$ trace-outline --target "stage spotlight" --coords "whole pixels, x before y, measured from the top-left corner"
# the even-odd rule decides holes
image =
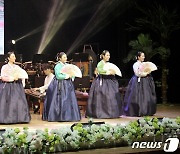
[[[13,43],[11,44],[16,44],[16,41],[14,40],[10,41]]]

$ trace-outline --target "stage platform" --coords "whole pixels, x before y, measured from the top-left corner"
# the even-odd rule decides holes
[[[70,126],[75,123],[78,123],[76,122],[50,122],[44,121],[42,120],[40,115],[38,113],[36,114],[31,114],[31,119],[30,123],[26,124],[12,124],[8,125],[4,124],[0,124],[0,129],[13,128],[18,128],[23,129],[23,127],[28,127],[29,129],[29,130],[33,131],[37,129],[41,129],[43,130],[46,128],[50,129],[49,130],[53,129],[57,129],[63,126]],[[180,116],[180,105],[178,104],[170,104],[164,105],[158,104],[157,107],[157,113],[153,116],[156,117],[161,118],[165,117],[174,118],[178,116]],[[113,125],[120,124],[124,125],[130,121],[136,120],[142,117],[131,117],[121,116],[120,118],[114,119],[93,119],[94,122],[105,122],[105,123]],[[81,123],[88,122],[88,119],[83,116],[82,117],[81,121],[78,121]]]

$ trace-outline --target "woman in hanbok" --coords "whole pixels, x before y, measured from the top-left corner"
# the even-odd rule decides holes
[[[134,74],[134,75],[129,82],[125,95],[124,100],[124,114],[127,116],[151,116],[155,114],[156,112],[156,95],[154,82],[152,76],[149,74],[152,73],[148,71],[146,72],[142,71],[142,62],[143,62],[145,58],[145,54],[142,52],[138,52],[137,55],[137,62],[135,62],[133,66]]]
[[[22,70],[18,65],[14,64],[16,59],[15,54],[12,52],[8,52],[8,58],[7,56],[8,62],[8,63],[2,66],[1,73],[1,80],[2,80],[0,84],[0,123],[6,124],[17,123],[27,123],[29,122],[31,118],[30,119],[29,107],[26,98],[25,93],[22,82],[22,79],[19,78],[20,75],[21,77],[20,70]]]
[[[73,83],[72,82],[72,76],[67,74],[62,73],[61,70],[66,64],[67,58],[66,54],[64,52],[60,52],[57,56],[58,63],[56,65],[54,70],[55,72],[55,76],[53,80],[51,82],[47,90],[46,95],[45,101],[44,103],[43,120],[52,121],[78,121],[81,119],[79,107],[78,106],[76,97]]]
[[[109,51],[105,50],[104,50],[101,55],[100,58],[103,59],[99,62],[97,66],[97,70],[98,76],[94,79],[90,89],[87,107],[86,116],[89,117],[102,119],[100,118],[117,118],[122,115],[121,102],[121,97],[120,95],[118,82],[116,78],[115,77],[115,72],[112,70],[111,69],[107,71],[104,69],[104,65],[108,62],[110,58],[110,54]]]

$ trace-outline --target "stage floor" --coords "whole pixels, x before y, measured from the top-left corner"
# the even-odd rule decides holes
[[[50,129],[49,130],[53,129],[57,129],[63,126],[70,126],[75,123],[78,123],[76,122],[52,122],[42,121],[41,116],[38,114],[31,114],[31,119],[30,123],[26,124],[12,124],[10,125],[0,124],[0,129],[11,128],[18,128],[23,129],[23,127],[28,127],[30,131],[31,130],[33,131],[37,129],[41,129],[43,130],[46,128]],[[159,103],[157,106],[157,113],[152,117],[156,117],[160,118],[164,117],[175,118],[175,117],[180,116],[180,105],[176,104],[160,105]],[[120,118],[114,119],[93,119],[94,122],[105,122],[105,123],[113,125],[120,124],[124,125],[130,121],[131,121],[141,118],[139,117],[131,117],[121,116]],[[88,119],[83,116],[80,122],[88,122]]]

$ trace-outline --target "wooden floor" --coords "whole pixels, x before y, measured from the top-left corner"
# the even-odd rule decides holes
[[[52,122],[42,121],[41,116],[38,114],[31,114],[31,119],[30,123],[26,124],[20,124],[4,125],[0,124],[0,129],[9,128],[15,128],[17,127],[21,129],[26,126],[27,127],[29,127],[29,130],[43,129],[48,128],[49,130],[51,129],[55,129],[64,126],[70,126],[76,122]],[[167,117],[174,118],[178,116],[180,116],[180,105],[176,104],[177,105],[170,104],[172,105],[157,105],[157,113],[153,116],[158,117]],[[109,124],[113,125],[120,124],[124,125],[130,121],[135,120],[141,118],[139,117],[131,117],[121,116],[120,118],[114,119],[94,119],[95,122],[102,122],[102,121]],[[82,115],[82,119],[78,122],[88,122],[88,119],[83,117]]]
[[[164,154],[168,153],[164,151],[163,148],[159,149],[133,149],[130,147],[119,147],[115,148],[101,149],[81,150],[83,151],[69,152],[63,152],[63,154]],[[180,148],[179,148],[174,152],[172,153],[174,154],[180,154]]]

